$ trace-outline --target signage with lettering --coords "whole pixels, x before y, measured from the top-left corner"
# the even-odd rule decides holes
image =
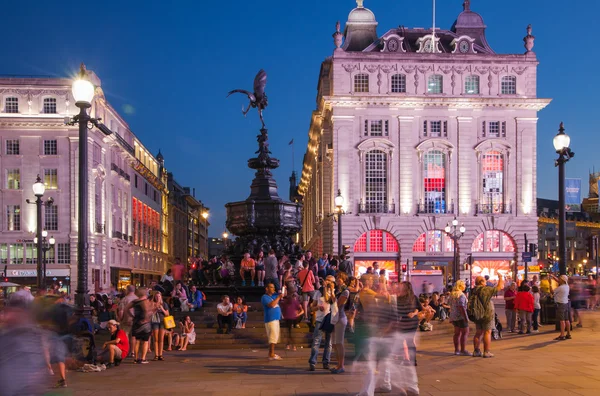
[[[8,273],[10,277],[37,277],[37,270],[33,269],[34,270],[25,270],[21,269],[17,270],[13,269],[8,269]],[[68,277],[70,274],[70,270],[66,269],[59,269],[55,270],[46,270],[46,277]]]

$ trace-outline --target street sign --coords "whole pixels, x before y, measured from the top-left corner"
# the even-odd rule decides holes
[[[522,252],[522,258],[523,262],[531,262],[532,257],[532,253],[530,252]]]

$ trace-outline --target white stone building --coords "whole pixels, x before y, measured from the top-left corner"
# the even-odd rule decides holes
[[[2,215],[0,225],[0,271],[6,269],[10,280],[23,285],[35,285],[37,256],[33,240],[36,228],[36,206],[26,204],[26,199],[35,200],[32,187],[37,175],[41,176],[46,186],[44,200],[53,197],[54,205],[43,208],[44,229],[56,239],[56,247],[47,254],[47,283],[60,283],[71,292],[76,289],[77,269],[78,156],[79,152],[78,126],[65,126],[64,118],[78,114],[71,92],[72,80],[62,78],[0,77],[0,206]],[[97,75],[89,72],[97,91],[92,104],[91,116],[98,117],[114,132],[108,137],[95,128],[90,130],[88,137],[89,201],[89,290],[108,289],[111,283],[122,285],[133,280],[132,272],[157,276],[165,271],[165,254],[162,248],[163,230],[159,231],[159,245],[148,258],[145,246],[134,243],[135,228],[132,204],[138,191],[133,187],[139,169],[151,163],[156,164],[156,159],[138,158],[137,147],[143,147],[122,118],[105,99]],[[151,206],[158,215],[160,228],[162,212],[162,191],[157,199],[152,198]],[[139,250],[145,259],[137,259]],[[158,175],[158,168],[154,165],[154,173]]]
[[[526,52],[518,54],[496,54],[486,41],[484,19],[470,9],[470,1],[464,1],[463,10],[450,30],[398,27],[378,35],[375,14],[358,2],[358,7],[351,11],[344,32],[338,27],[333,36],[336,50],[322,63],[318,86],[317,109],[313,112],[299,190],[303,198],[303,240],[306,247],[317,253],[339,253],[337,225],[334,214],[334,199],[339,190],[346,202],[342,225],[342,245],[348,245],[358,271],[375,261],[396,274],[406,267],[412,273],[413,284],[425,280],[440,284],[453,263],[453,242],[443,229],[454,218],[467,229],[457,246],[462,279],[469,277],[464,265],[471,253],[474,259],[473,274],[490,274],[493,280],[498,273],[509,274],[517,262],[520,266],[525,234],[531,242],[537,241],[536,192],[536,149],[537,115],[551,100],[536,97],[536,77],[538,61],[532,49],[534,38],[529,27],[524,39]]]

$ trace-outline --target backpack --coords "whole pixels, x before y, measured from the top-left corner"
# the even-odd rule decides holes
[[[492,320],[491,312],[488,310],[489,301],[484,301],[478,292],[482,289],[476,290],[469,296],[467,308],[467,312],[469,319],[473,322],[487,322]]]

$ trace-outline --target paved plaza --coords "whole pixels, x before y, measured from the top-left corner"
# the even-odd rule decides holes
[[[491,359],[452,356],[451,328],[449,324],[436,325],[433,332],[419,333],[418,373],[421,395],[467,396],[472,395],[600,395],[600,350],[598,343],[600,332],[600,312],[584,312],[584,328],[574,330],[572,340],[556,342],[553,326],[544,326],[538,334],[523,336],[504,333],[503,340],[493,342],[493,351],[497,356]],[[163,395],[182,392],[188,395],[232,395],[239,396],[304,395],[353,395],[360,391],[364,373],[357,369],[358,365],[349,364],[347,374],[333,375],[324,370],[309,373],[307,361],[309,352],[306,348],[296,352],[284,351],[282,346],[278,351],[284,359],[280,361],[268,362],[265,349],[247,350],[200,350],[168,353],[165,362],[151,362],[147,365],[133,365],[129,359],[118,368],[98,373],[68,373],[69,388],[55,393],[59,395]]]

